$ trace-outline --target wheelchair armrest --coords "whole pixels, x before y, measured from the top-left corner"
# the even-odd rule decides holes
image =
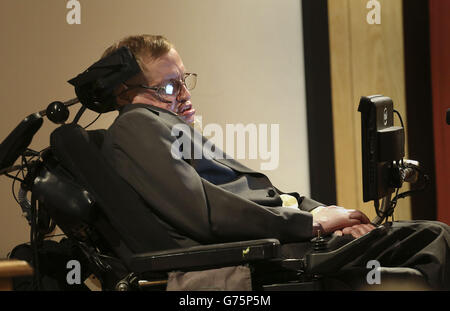
[[[279,258],[280,254],[280,242],[276,239],[260,239],[255,240],[226,243],[195,246],[191,247],[139,254],[132,257],[129,263],[131,270],[137,273],[150,272],[157,272],[199,268],[240,264],[253,261],[264,260]]]
[[[382,225],[374,229],[370,232],[354,240],[335,250],[327,252],[314,252],[308,253],[305,257],[305,272],[312,274],[326,274],[338,271],[340,268],[354,259],[372,245],[375,240],[387,233],[388,229]]]

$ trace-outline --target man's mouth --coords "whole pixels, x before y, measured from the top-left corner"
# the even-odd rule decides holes
[[[178,114],[186,117],[189,116],[193,115],[195,112],[195,110],[190,102],[183,104],[178,108]]]

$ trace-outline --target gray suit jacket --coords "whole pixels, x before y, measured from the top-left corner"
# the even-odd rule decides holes
[[[304,241],[312,236],[312,216],[308,211],[322,204],[294,193],[288,193],[297,197],[300,209],[282,207],[280,196],[283,192],[274,187],[264,174],[249,169],[233,159],[210,159],[203,157],[197,159],[194,157],[206,142],[207,138],[193,139],[195,134],[202,135],[186,125],[175,137],[172,133],[175,124],[185,124],[179,117],[169,111],[142,104],[126,105],[107,132],[102,149],[103,154],[111,165],[126,182],[136,190],[176,241],[182,246],[264,238],[276,238],[283,242]],[[173,155],[174,148],[182,135],[189,138],[191,143],[191,156],[176,159]]]

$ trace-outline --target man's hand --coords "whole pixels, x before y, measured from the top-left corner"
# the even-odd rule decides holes
[[[354,238],[358,238],[376,228],[371,224],[358,224],[360,225],[355,225],[351,227],[347,227],[342,229],[343,230],[337,230],[333,233],[336,235],[341,236],[345,234],[351,234]]]
[[[337,235],[350,234],[357,238],[374,229],[374,226],[370,224],[370,221],[365,214],[357,210],[351,209],[347,209],[337,206],[318,206],[313,212],[313,222],[321,225],[321,234],[327,234],[335,232]]]

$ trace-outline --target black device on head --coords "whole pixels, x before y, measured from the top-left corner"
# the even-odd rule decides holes
[[[126,47],[122,47],[108,56],[97,61],[86,70],[68,82],[74,86],[77,98],[72,99],[65,102],[55,101],[48,105],[47,109],[41,111],[30,115],[23,120],[8,136],[0,145],[0,175],[19,169],[20,167],[11,167],[18,158],[25,153],[32,140],[33,137],[42,125],[44,115],[53,122],[57,124],[62,124],[66,122],[69,116],[68,107],[79,102],[83,105],[73,122],[76,123],[86,108],[101,113],[108,112],[116,109],[116,98],[114,94],[115,88],[140,72],[142,72],[132,52]]]
[[[75,91],[78,98],[83,105],[89,109],[101,113],[108,112],[116,109],[117,105],[116,98],[114,91],[119,85],[140,72],[141,70],[132,52],[126,47],[122,47],[110,55],[98,61],[76,77],[67,81],[75,87]]]
[[[374,95],[361,97],[358,109],[361,114],[362,156],[363,190],[363,201],[366,202],[373,200],[377,214],[377,216],[372,222],[377,225],[392,215],[398,199],[411,195],[414,191],[407,191],[398,195],[398,191],[402,186],[403,182],[416,183],[419,179],[426,180],[422,188],[415,191],[420,191],[424,189],[428,180],[428,176],[422,174],[417,161],[405,160],[405,135],[403,122],[399,113],[394,110],[392,99],[388,97],[380,95]],[[398,114],[402,126],[394,126],[394,112]],[[391,196],[394,192],[397,188],[396,196],[391,200]],[[383,200],[380,208],[379,199]]]

